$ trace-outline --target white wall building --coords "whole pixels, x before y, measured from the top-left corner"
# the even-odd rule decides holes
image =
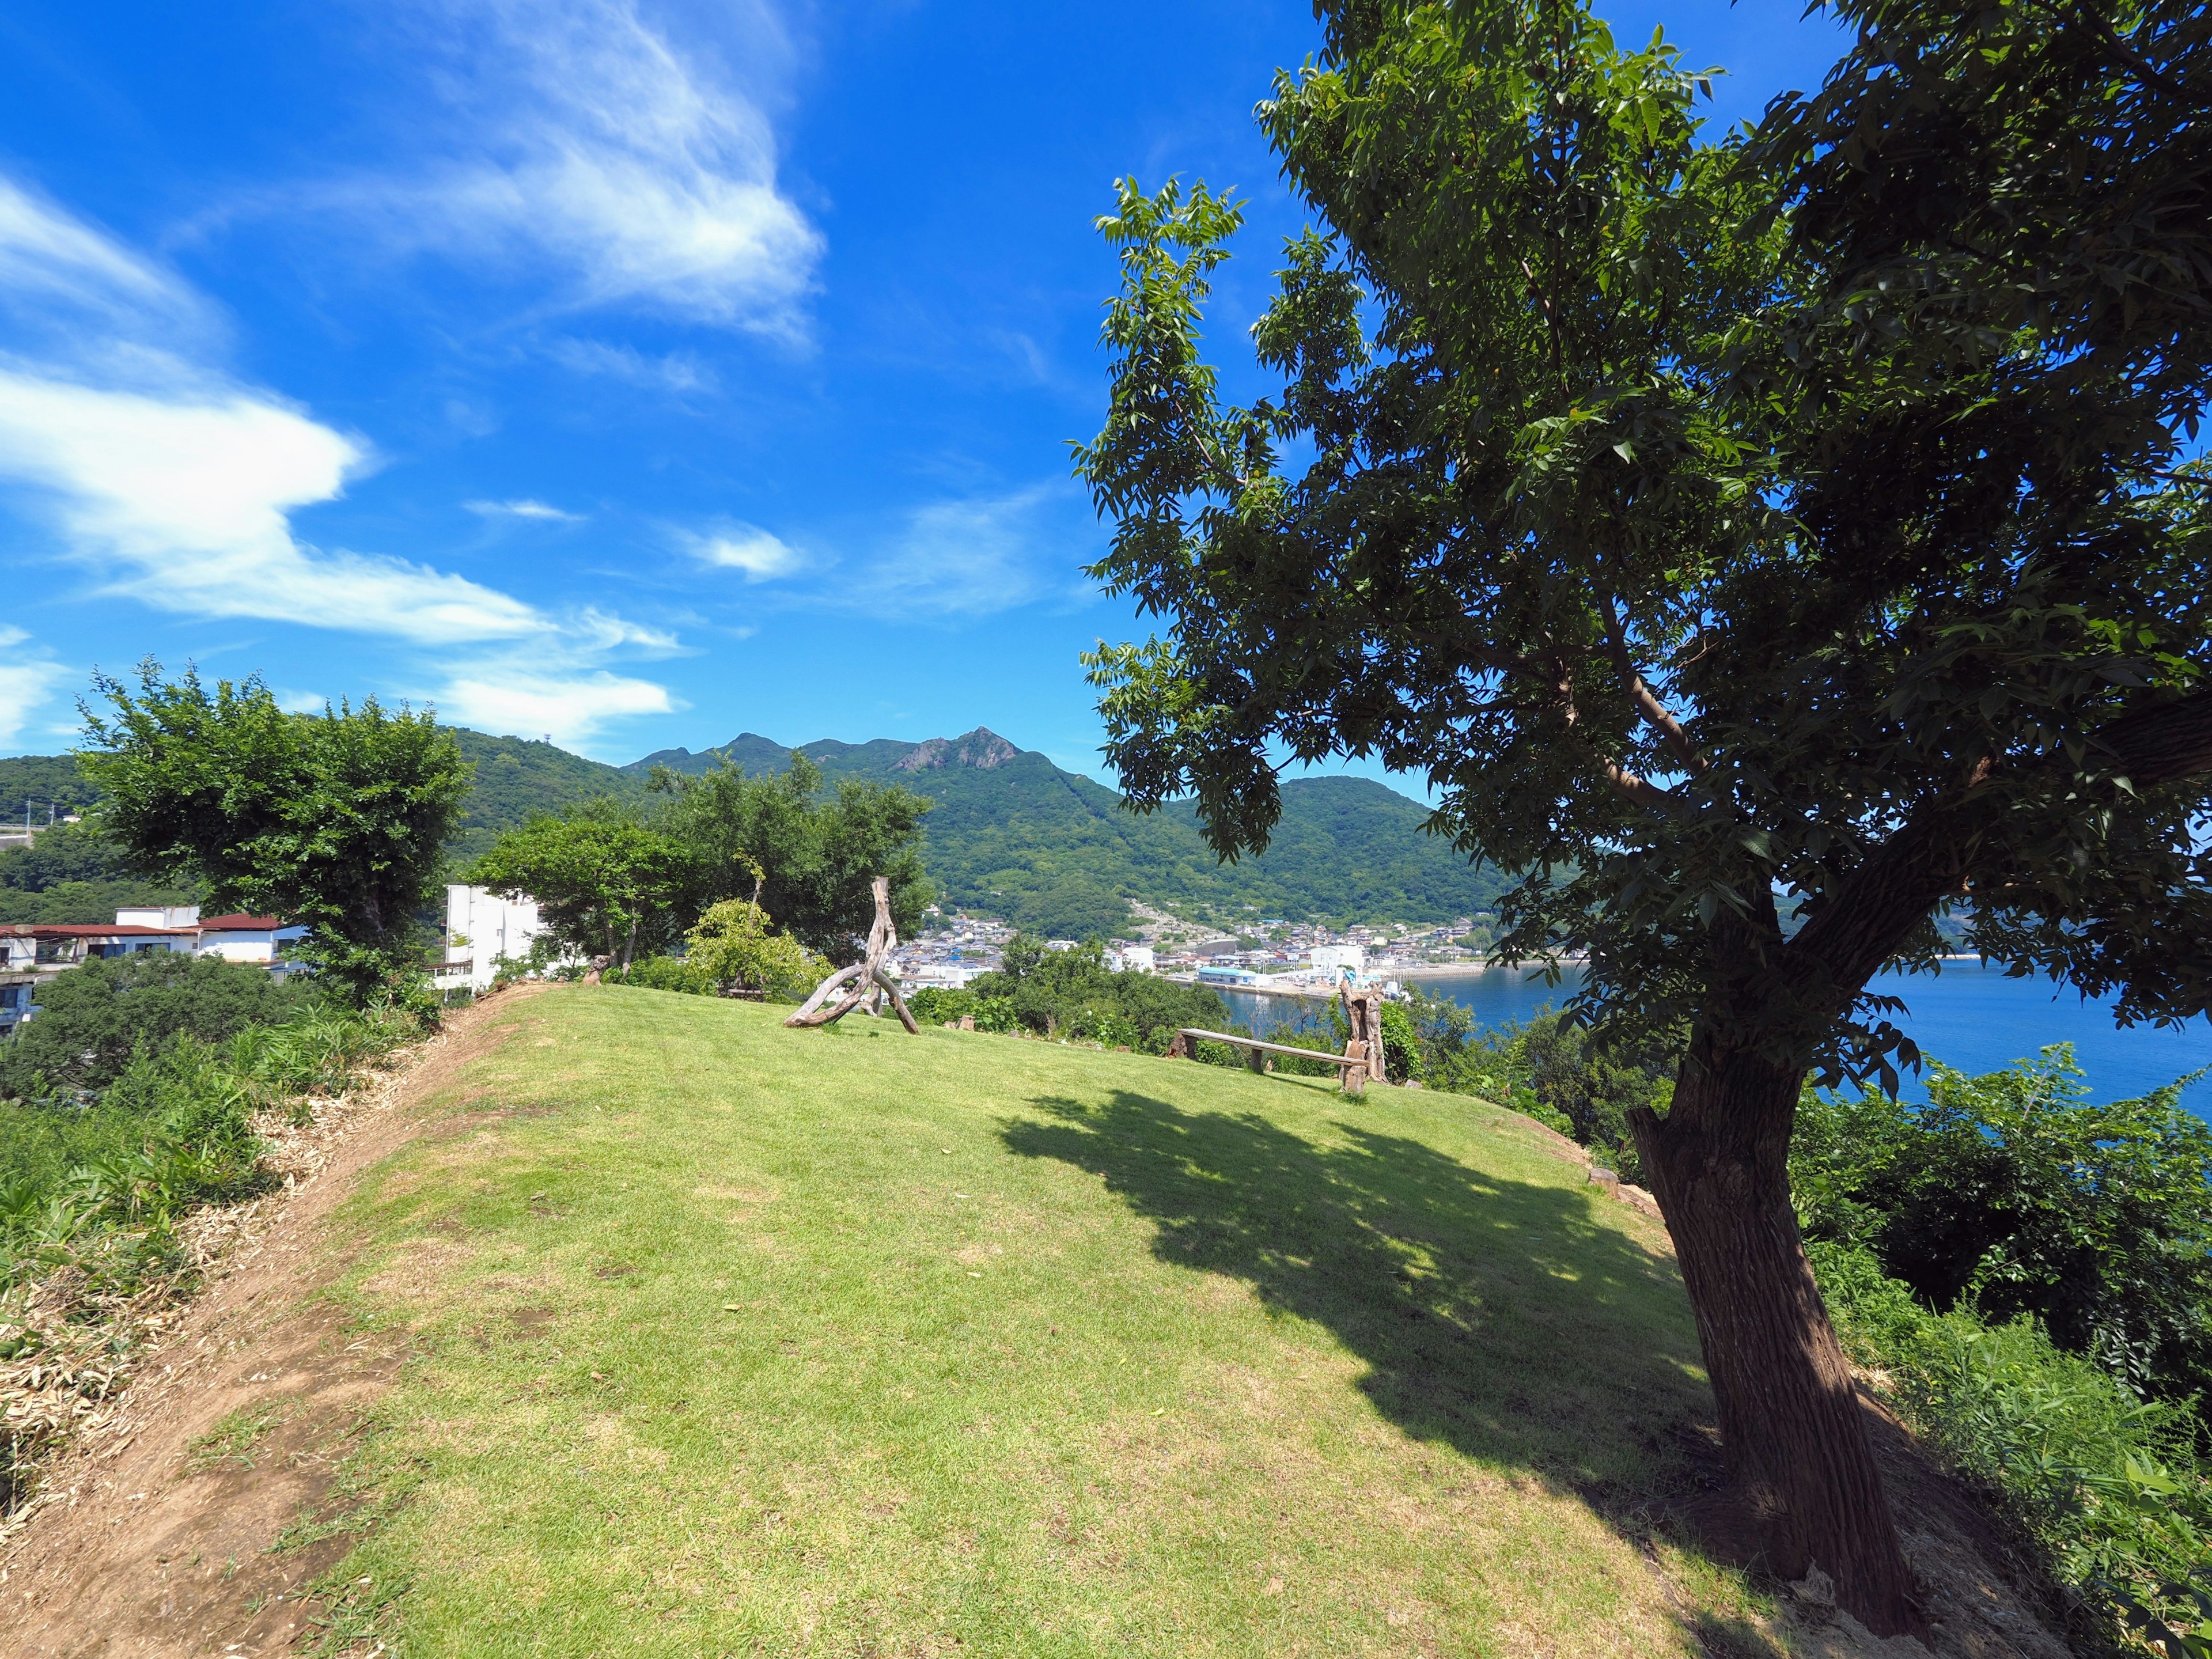
[[[119,908],[115,914],[118,926],[139,927],[177,932],[196,932],[200,925],[200,906],[175,907],[150,906]]]
[[[1365,951],[1362,945],[1316,945],[1311,951],[1311,964],[1316,972],[1334,973],[1340,969],[1348,969],[1355,974],[1364,974],[1365,970]]]
[[[468,988],[480,992],[491,987],[501,957],[520,963],[528,958],[544,928],[536,901],[528,897],[505,899],[483,888],[452,883],[447,886],[446,960],[434,976],[441,988]]]
[[[306,937],[308,930],[301,925],[282,925],[276,917],[232,914],[198,921],[196,953],[201,957],[216,956],[230,962],[268,965],[275,964],[283,948]]]
[[[1106,964],[1112,971],[1127,971],[1150,974],[1156,971],[1155,952],[1152,946],[1139,945],[1129,945],[1108,952]]]

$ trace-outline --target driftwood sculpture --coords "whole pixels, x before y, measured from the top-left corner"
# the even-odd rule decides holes
[[[1348,982],[1340,990],[1350,1030],[1345,1049],[1346,1059],[1358,1059],[1364,1063],[1365,1080],[1384,1081],[1384,1060],[1381,1026],[1382,992],[1370,988],[1354,989]],[[1346,1085],[1348,1092],[1359,1093],[1347,1073]]]
[[[885,995],[908,1033],[919,1034],[919,1026],[906,1005],[897,986],[884,965],[898,942],[890,915],[888,878],[877,876],[871,882],[876,910],[864,958],[825,978],[802,1007],[783,1023],[788,1027],[813,1027],[833,1024],[872,999],[878,1009]],[[833,994],[850,984],[851,989],[833,1006],[825,1007]]]

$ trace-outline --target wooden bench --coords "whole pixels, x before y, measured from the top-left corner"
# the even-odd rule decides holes
[[[1182,1028],[1167,1052],[1169,1057],[1194,1058],[1194,1044],[1201,1039],[1246,1048],[1251,1070],[1265,1071],[1269,1055],[1281,1055],[1326,1063],[1338,1067],[1342,1086],[1348,1094],[1360,1095],[1370,1076],[1365,1043],[1355,1039],[1347,1043],[1347,1053],[1340,1054],[1287,1046],[1255,1038],[1195,1028]]]

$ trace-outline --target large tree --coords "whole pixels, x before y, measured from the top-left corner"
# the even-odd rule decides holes
[[[784,932],[841,965],[860,959],[873,917],[871,878],[889,877],[893,921],[902,936],[912,936],[933,894],[920,857],[921,824],[932,803],[906,788],[848,779],[823,799],[820,769],[795,750],[786,771],[754,777],[726,764],[692,776],[656,768],[651,787],[669,799],[656,822],[684,854],[686,907],[694,916],[720,900],[755,899]]]
[[[625,802],[603,801],[575,807],[561,815],[541,815],[507,832],[476,863],[470,879],[506,896],[533,898],[552,939],[580,955],[604,955],[626,971],[641,943],[648,952],[672,943],[690,918],[683,907],[684,853],[669,838],[645,823]]]
[[[1805,1258],[1790,1206],[1785,1158],[1804,1076],[1882,1078],[1917,1060],[1869,982],[1884,967],[1934,964],[1934,916],[1952,908],[1994,959],[2118,996],[2123,1019],[2194,1018],[2212,989],[2212,862],[2198,852],[2212,750],[2204,477],[2177,462],[2208,395],[2212,78],[2201,10],[2106,0],[1844,0],[1858,40],[1816,96],[1779,100],[1757,131],[1707,142],[1692,112],[1696,82],[1663,44],[1624,52],[1577,0],[1321,0],[1324,52],[1261,110],[1288,177],[1326,227],[1294,240],[1255,342],[1280,392],[1246,408],[1225,405],[1198,342],[1209,281],[1239,216],[1223,197],[1127,186],[1102,229],[1121,250],[1125,288],[1109,310],[1111,412],[1078,462],[1116,533],[1097,576],[1167,621],[1170,637],[1093,656],[1115,769],[1139,808],[1190,793],[1224,856],[1266,845],[1285,762],[1352,753],[1426,775],[1440,795],[1434,828],[1523,878],[1504,906],[1508,957],[1587,954],[1581,1016],[1686,1046],[1670,1109],[1632,1115],[1643,1164],[1675,1238],[1735,1476],[1763,1514],[1773,1569],[1831,1572],[1844,1606],[1884,1634],[1917,1623],[1911,1587],[1847,1369]]]
[[[471,775],[450,733],[439,730],[431,711],[386,710],[374,698],[311,714],[285,712],[258,677],[207,688],[194,670],[171,684],[151,659],[141,665],[137,691],[105,675],[94,681],[109,707],[102,713],[87,706],[80,768],[105,794],[93,817],[134,872],[158,881],[204,880],[208,908],[266,913],[310,930],[295,952],[356,1000],[365,1000],[420,969],[424,918]]]

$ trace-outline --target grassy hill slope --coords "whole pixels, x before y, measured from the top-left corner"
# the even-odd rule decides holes
[[[326,1244],[340,1302],[362,1325],[404,1337],[416,1358],[380,1406],[312,1540],[349,1513],[386,1516],[325,1583],[348,1587],[341,1617],[426,1656],[586,1655],[1368,1656],[1537,1652],[1644,1655],[1767,1650],[1741,1583],[1654,1534],[1641,1506],[1690,1482],[1679,1449],[1711,1410],[1689,1312],[1652,1224],[1602,1200],[1520,1119],[1463,1099],[1382,1089],[1355,1103],[1316,1083],[932,1029],[916,1039],[859,1018],[827,1031],[786,1031],[773,1008],[616,988],[552,990],[501,1010],[442,1098],[477,1114],[418,1140],[373,1175]]]

